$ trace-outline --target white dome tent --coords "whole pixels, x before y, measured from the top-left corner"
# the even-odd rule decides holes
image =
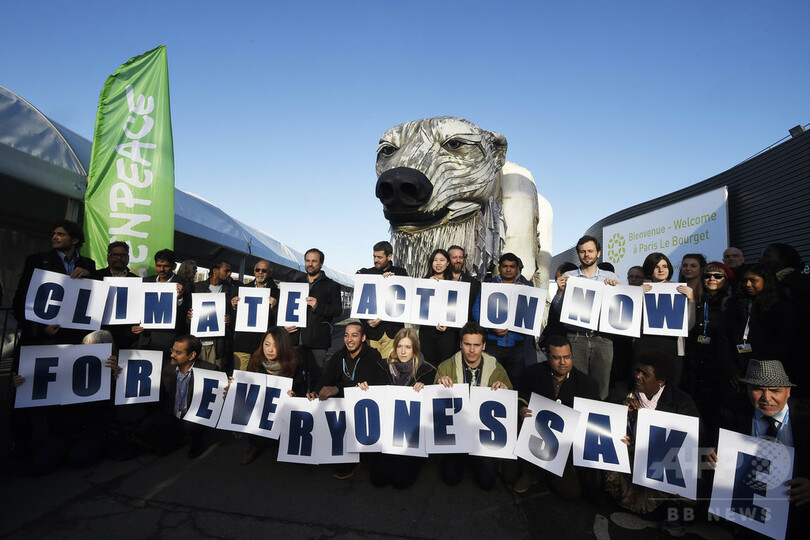
[[[9,305],[26,255],[43,249],[50,235],[50,224],[62,218],[78,220],[82,212],[91,152],[91,142],[47,117],[26,100],[0,85],[0,179],[3,185],[3,195],[0,199],[0,279],[3,293],[3,305]],[[261,258],[272,262],[275,279],[292,280],[304,274],[303,253],[289,247],[268,233],[239,221],[199,196],[175,189],[175,250],[179,260],[194,258],[202,266],[207,266],[217,258],[227,258],[241,271]],[[344,288],[352,288],[352,276],[325,266],[324,271]]]

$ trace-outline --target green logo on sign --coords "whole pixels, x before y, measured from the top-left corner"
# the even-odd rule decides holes
[[[608,250],[607,254],[610,261],[615,264],[619,262],[625,255],[625,240],[623,236],[616,232],[611,238],[607,244]]]

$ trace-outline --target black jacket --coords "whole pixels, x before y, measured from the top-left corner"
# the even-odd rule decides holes
[[[324,386],[336,386],[339,391],[336,397],[344,397],[344,388],[355,386],[361,382],[366,382],[370,385],[386,385],[387,381],[385,374],[387,370],[378,351],[364,343],[357,359],[352,359],[345,347],[340,350],[327,362],[325,369],[313,392],[318,393]]]
[[[259,332],[235,332],[233,340],[233,351],[241,353],[252,353],[261,346],[265,333]],[[267,287],[270,291],[270,296],[278,301],[280,294],[280,290],[273,280],[270,278]],[[267,330],[268,332],[272,327],[276,326],[277,316],[277,306],[270,309]],[[240,285],[236,289],[236,296],[239,296],[238,292],[238,288],[243,287],[256,288],[255,280],[248,285]]]
[[[131,331],[133,325],[129,324],[119,324],[117,325],[102,325],[102,329],[110,331],[117,349],[127,349],[133,347],[139,337]],[[92,278],[102,281],[106,277],[113,277],[109,266],[102,269],[99,269],[92,273]],[[127,270],[125,278],[140,278],[139,276]]]
[[[599,400],[599,388],[594,378],[573,367],[568,377],[563,383],[558,396],[554,397],[554,386],[552,380],[552,371],[547,361],[526,367],[522,375],[519,390],[519,398],[527,407],[530,399],[532,392],[552,400],[556,400],[569,407],[573,407],[574,396],[589,399]]]
[[[389,338],[393,338],[400,329],[405,326],[401,323],[386,321],[381,321],[376,327],[372,327],[367,324],[368,321],[364,321],[365,334],[368,340],[376,341],[382,338],[383,335],[387,335]],[[365,268],[358,270],[357,274],[377,275],[381,275],[388,272],[392,272],[397,276],[408,276],[407,272],[404,268],[395,266],[392,264],[383,269],[379,269],[375,267]]]
[[[793,477],[801,477],[810,478],[810,428],[810,406],[806,401],[798,400],[791,397],[788,401],[790,421],[794,443],[794,472]],[[754,407],[750,405],[740,410],[733,416],[727,416],[722,423],[722,427],[746,435],[752,435],[752,421],[754,413]]]
[[[87,332],[83,330],[69,329],[61,329],[52,337],[44,333],[45,325],[25,320],[25,303],[28,290],[35,268],[63,274],[67,274],[61,259],[56,250],[52,250],[31,255],[26,258],[25,263],[12,304],[13,312],[22,331],[20,345],[43,344],[78,344]],[[93,260],[85,257],[79,256],[74,267],[88,270],[92,276],[95,271],[95,264]]]
[[[173,412],[174,403],[177,384],[177,370],[175,365],[167,364],[162,371],[161,379],[160,406],[162,409],[171,413]],[[194,392],[194,368],[215,371],[219,371],[216,366],[202,360],[195,360],[193,365],[191,378],[187,392],[189,406],[191,404]]]
[[[140,349],[157,350],[164,352],[164,362],[168,357],[168,349],[174,343],[174,338],[180,335],[188,333],[187,313],[190,307],[191,299],[191,293],[187,282],[182,281],[176,274],[172,274],[171,283],[179,283],[183,285],[183,293],[178,298],[177,316],[174,330],[143,330],[138,336],[136,348]],[[147,276],[143,280],[144,283],[157,283],[158,275]]]
[[[311,283],[308,295],[317,299],[317,305],[315,309],[307,305],[307,326],[292,335],[293,342],[312,349],[327,349],[331,346],[332,322],[333,318],[340,315],[343,311],[341,302],[339,285],[322,273]],[[307,282],[306,275],[300,282]]]

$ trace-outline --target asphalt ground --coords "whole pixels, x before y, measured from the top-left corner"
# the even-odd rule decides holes
[[[427,459],[417,482],[408,489],[375,488],[369,480],[367,467],[361,467],[351,479],[335,480],[333,466],[314,466],[276,462],[275,448],[270,448],[249,466],[239,463],[248,446],[247,440],[222,431],[215,432],[213,442],[201,456],[189,460],[187,446],[163,457],[147,455],[121,462],[105,459],[84,470],[65,468],[45,477],[27,477],[10,451],[8,420],[10,400],[3,401],[0,437],[4,474],[0,475],[0,536],[7,538],[255,538],[278,537],[303,538],[456,538],[645,539],[670,538],[657,521],[641,519],[624,512],[604,496],[589,493],[586,499],[570,502],[558,498],[541,482],[520,495],[501,479],[492,491],[479,490],[469,473],[458,486],[448,487],[439,479],[440,455]],[[722,523],[684,522],[683,538],[732,539],[732,535]],[[335,347],[342,345],[342,327],[336,327]]]

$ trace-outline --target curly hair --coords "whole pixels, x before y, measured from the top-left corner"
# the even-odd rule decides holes
[[[656,379],[664,381],[668,384],[673,383],[677,372],[677,362],[675,356],[666,351],[655,349],[647,349],[640,352],[635,359],[635,366],[644,365],[652,367]]]

